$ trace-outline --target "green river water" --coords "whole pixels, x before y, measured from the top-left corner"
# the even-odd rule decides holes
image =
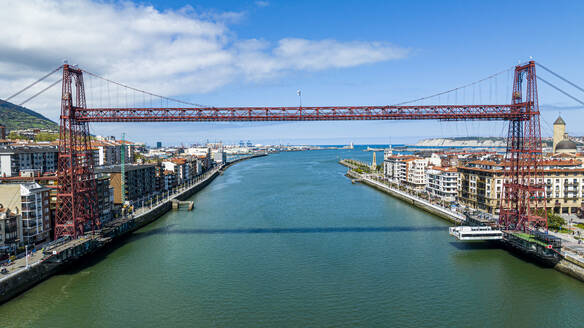
[[[369,187],[352,183],[343,175],[347,170],[336,162],[347,157],[369,160],[371,154],[358,150],[327,150],[276,154],[236,164],[191,199],[195,201],[195,211],[172,211],[127,239],[113,250],[99,254],[79,267],[55,276],[0,307],[0,327],[556,327],[584,327],[584,284],[552,269],[543,268],[483,243],[463,244],[448,236],[448,223]]]

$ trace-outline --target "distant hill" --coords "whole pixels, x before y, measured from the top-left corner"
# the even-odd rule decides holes
[[[453,137],[451,138],[439,138],[425,139],[420,141],[416,143],[416,146],[431,146],[454,147],[506,147],[506,138],[490,137]]]
[[[6,126],[9,131],[33,128],[48,129],[58,131],[59,127],[58,124],[38,113],[24,107],[16,105],[6,101],[0,100],[0,125]]]

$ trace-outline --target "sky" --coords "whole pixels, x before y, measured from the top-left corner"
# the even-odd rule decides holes
[[[98,1],[0,0],[0,98],[4,99],[60,65],[64,59],[100,76],[151,92],[209,106],[298,106],[299,100],[296,91],[301,88],[303,106],[336,105],[390,105],[452,89],[503,71],[497,77],[449,95],[413,104],[460,103],[508,103],[511,85],[509,69],[532,58],[580,86],[584,85],[584,66],[578,62],[584,53],[584,2],[574,1],[248,1]],[[506,136],[506,127],[503,123],[479,122],[394,121],[346,122],[228,123],[135,123],[91,124],[93,134],[120,136],[125,131],[129,139],[153,145],[157,140],[167,144],[189,144],[207,141],[273,143],[337,144],[356,143],[411,143],[424,138],[462,136]],[[584,108],[574,101],[539,82],[539,100],[542,113],[542,135],[551,136],[551,124],[560,113],[567,122],[567,131],[572,135],[584,135]],[[25,105],[57,121],[59,116],[60,89],[58,85]],[[537,74],[583,100],[584,94],[539,69]],[[94,81],[85,76],[88,105],[97,104],[104,96],[96,96]],[[16,104],[59,78],[54,76],[13,100]]]

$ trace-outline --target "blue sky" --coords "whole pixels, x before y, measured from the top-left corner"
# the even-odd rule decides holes
[[[179,88],[171,84],[181,74],[165,76],[147,75],[150,84],[143,82],[147,77],[133,76],[132,62],[118,59],[132,56],[135,50],[128,48],[126,57],[122,51],[107,62],[98,64],[95,54],[71,51],[71,55],[81,66],[113,79],[133,85],[139,84],[150,91],[167,94],[198,103],[216,106],[294,106],[298,104],[297,89],[303,89],[303,105],[359,105],[392,104],[445,90],[477,80],[526,60],[531,56],[553,70],[580,85],[584,85],[584,69],[578,62],[584,53],[584,2],[574,1],[336,1],[154,1],[134,3],[130,6],[114,2],[99,3],[104,15],[94,18],[98,21],[120,12],[137,19],[145,15],[140,8],[149,7],[160,14],[179,13],[196,22],[210,23],[204,29],[228,53],[242,53],[242,45],[260,45],[255,54],[268,55],[265,67],[274,66],[270,70],[243,55],[235,57],[227,64],[238,69],[227,69],[217,53],[210,51],[208,56],[219,63],[204,70],[188,70],[182,74],[202,76],[199,80],[188,79]],[[92,128],[93,133],[119,135],[125,130],[130,138],[152,144],[156,141],[187,144],[208,139],[235,142],[241,139],[264,143],[362,143],[413,142],[420,138],[477,135],[504,136],[505,127],[500,123],[479,123],[475,122],[445,123],[427,121],[423,122],[335,122],[265,124],[259,123],[216,124],[189,123],[167,124],[95,124]],[[539,98],[543,112],[542,135],[551,135],[551,124],[560,111],[566,119],[569,132],[574,135],[584,135],[582,108],[572,101],[540,83]],[[324,40],[348,53],[364,48],[369,59],[357,64],[335,61],[331,64],[315,61],[311,56],[327,55]],[[293,51],[300,59],[279,56],[286,40],[300,40],[313,50],[304,52]],[[498,84],[497,102],[508,102],[503,88],[510,85],[505,73],[500,79],[482,85],[482,92]],[[59,111],[37,104],[40,112],[56,119]],[[539,70],[540,75],[564,87],[560,82]],[[567,91],[584,99],[584,94],[567,87]],[[83,8],[76,7],[73,11],[83,16]],[[52,58],[45,58],[48,72]],[[96,5],[89,1],[83,1],[88,8]],[[63,52],[67,54],[68,46],[62,45]],[[36,64],[40,73],[45,66]],[[203,58],[208,53],[201,53],[196,59]],[[126,43],[131,45],[134,39],[128,38]],[[11,60],[0,57],[0,63]],[[152,29],[163,28],[154,23]],[[177,39],[184,33],[178,29]],[[54,5],[64,7],[58,0]],[[135,42],[149,42],[143,38]]]

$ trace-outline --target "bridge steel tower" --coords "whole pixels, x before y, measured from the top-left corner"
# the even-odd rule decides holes
[[[55,239],[63,237],[77,238],[83,234],[85,229],[89,227],[93,229],[94,225],[99,222],[95,212],[96,208],[96,186],[93,168],[94,164],[93,154],[90,143],[89,127],[87,122],[81,122],[75,119],[76,110],[86,107],[82,70],[65,64],[63,68],[59,150],[58,167],[58,188],[56,208],[55,227],[54,231]]]
[[[531,119],[527,120],[514,119],[509,121],[506,154],[504,165],[504,178],[500,209],[500,217],[499,222],[501,226],[509,230],[521,230],[525,231],[539,227],[547,229],[547,220],[546,197],[544,187],[543,157],[537,87],[536,79],[535,62],[531,61],[524,65],[519,65],[515,68],[512,98],[512,104],[523,104],[516,108]]]
[[[200,122],[233,121],[293,121],[346,120],[490,120],[509,121],[506,155],[503,162],[504,180],[500,206],[500,225],[502,229],[528,231],[538,227],[547,228],[547,219],[545,195],[543,186],[542,147],[535,67],[535,62],[531,61],[526,64],[516,66],[511,105],[437,105],[403,106],[332,106],[310,107],[263,107],[157,108],[86,108],[82,69],[63,65],[63,80],[58,175],[59,188],[57,202],[55,237],[77,237],[83,234],[84,228],[97,225],[95,187],[93,172],[93,155],[90,148],[90,138],[88,126],[89,122],[166,122],[189,121]]]

